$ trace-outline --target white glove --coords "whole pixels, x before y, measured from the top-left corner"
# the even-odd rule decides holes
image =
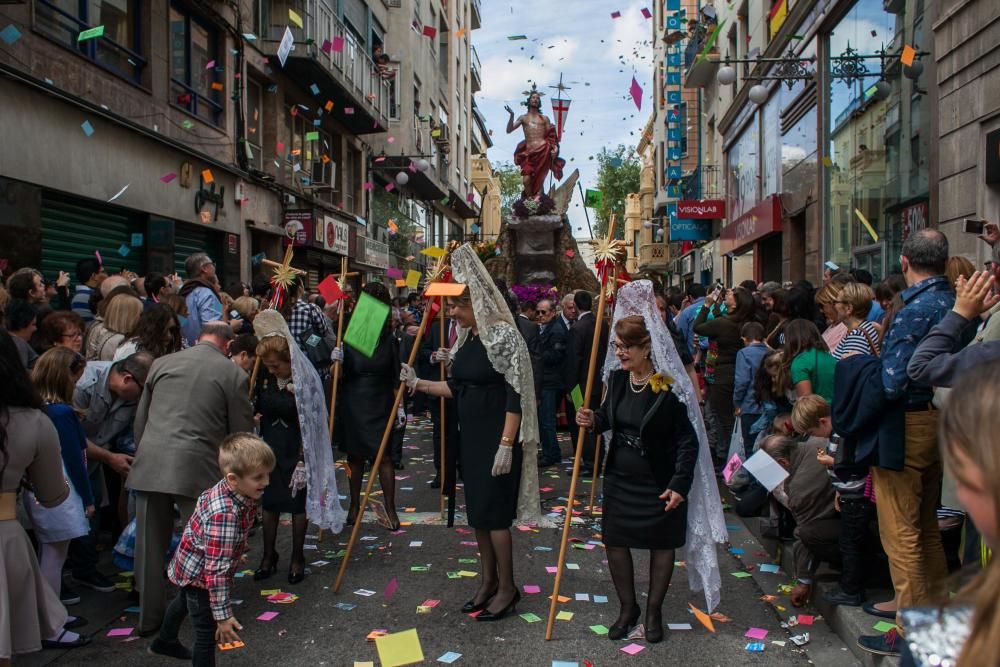
[[[333,348],[330,355],[330,359],[333,364],[342,362],[344,358],[344,354],[342,346],[338,346]]]
[[[418,379],[414,369],[406,364],[401,364],[401,369],[399,379],[405,383],[411,395],[416,389]]]
[[[450,355],[450,350],[447,348],[440,348],[433,351],[431,355],[431,362],[435,364],[442,363],[442,362],[449,363],[451,362]]]
[[[404,408],[400,407],[397,411],[395,426],[396,429],[399,429],[406,425],[407,420],[407,416]]]
[[[513,451],[513,446],[504,444],[501,444],[498,448],[491,473],[493,477],[496,477],[510,473],[512,467]]]

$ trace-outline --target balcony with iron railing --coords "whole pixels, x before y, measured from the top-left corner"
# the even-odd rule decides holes
[[[260,47],[276,68],[280,66],[277,53],[286,28],[290,30],[294,39],[294,47],[287,58],[283,71],[305,90],[321,100],[320,107],[328,100],[335,103],[330,113],[357,135],[386,131],[389,119],[391,82],[388,71],[378,67],[364,47],[337,16],[335,9],[323,0],[257,0],[256,15]],[[300,28],[289,12],[293,12],[301,23]]]
[[[471,91],[474,94],[480,91],[482,87],[481,70],[481,63],[475,46],[472,46],[470,51],[471,77]]]
[[[718,68],[720,57],[718,49],[714,44],[706,50],[711,36],[715,29],[715,24],[700,25],[698,24],[684,46],[684,63],[685,69],[684,88],[702,88],[710,84]]]
[[[482,18],[481,0],[471,0],[470,4],[471,14],[471,27],[473,30],[481,28],[481,16]]]

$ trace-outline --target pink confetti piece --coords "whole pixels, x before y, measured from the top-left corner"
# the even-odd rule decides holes
[[[558,567],[556,566],[546,566],[546,572],[550,574],[554,574],[558,572]]]
[[[644,646],[634,643],[632,643],[620,649],[623,652],[629,655],[635,655],[645,650]]]
[[[398,581],[396,577],[393,577],[386,586],[384,591],[384,595],[387,600],[391,600],[398,587]]]
[[[106,637],[128,637],[133,633],[134,629],[133,627],[128,627],[126,628],[116,628],[112,629],[107,633]]]
[[[177,173],[171,172],[160,177],[160,181],[164,183],[169,183],[177,178]]]
[[[633,77],[629,92],[636,106],[637,110],[641,111],[642,101],[643,89],[634,76]]]
[[[811,615],[797,615],[797,621],[799,625],[811,625],[814,623],[815,617]]]
[[[206,70],[210,70],[211,69],[215,66],[216,62],[215,60],[211,60],[206,64],[205,68]]]
[[[268,611],[261,614],[257,617],[257,620],[264,621],[271,621],[279,615],[279,612],[272,611]]]
[[[524,585],[523,590],[525,594],[540,594],[541,590],[539,585]]]
[[[642,7],[641,12],[644,18],[648,20],[652,18],[652,14],[648,8],[643,8]]]
[[[745,633],[744,637],[759,640],[765,639],[768,634],[768,630],[765,629],[752,627]]]
[[[335,36],[332,41],[331,50],[338,53],[343,52],[344,48],[345,41],[343,37]]]
[[[610,13],[612,14],[610,15],[612,19],[617,19],[621,18],[621,12],[619,11],[615,11]]]

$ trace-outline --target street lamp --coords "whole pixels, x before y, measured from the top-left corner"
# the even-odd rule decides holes
[[[723,85],[729,85],[736,81],[737,75],[736,69],[730,65],[725,65],[720,67],[717,73],[717,81]]]
[[[756,84],[750,88],[748,95],[750,101],[759,106],[765,103],[768,97],[768,88],[761,84]]]

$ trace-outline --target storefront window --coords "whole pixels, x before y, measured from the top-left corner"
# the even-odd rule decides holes
[[[871,269],[877,279],[895,269],[902,241],[911,230],[906,222],[915,217],[905,211],[928,198],[927,138],[930,132],[920,79],[910,68],[901,67],[898,57],[904,45],[912,45],[919,51],[924,49],[920,15],[886,13],[880,0],[859,0],[828,36],[826,70],[828,84],[825,97],[827,125],[823,159],[827,198],[824,241],[825,258],[844,266],[857,266]],[[883,46],[889,55],[884,64],[878,57],[871,57]],[[862,56],[861,60],[848,60],[852,56]]]

